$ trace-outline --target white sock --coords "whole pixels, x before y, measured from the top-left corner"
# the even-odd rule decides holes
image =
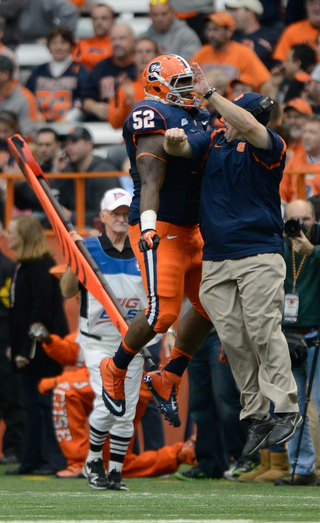
[[[120,472],[122,472],[123,464],[118,462],[112,461],[110,459],[108,466],[108,472],[111,472],[112,470],[116,470]]]
[[[89,452],[86,459],[86,463],[100,458],[102,459],[102,450],[97,452],[96,452],[89,450]]]

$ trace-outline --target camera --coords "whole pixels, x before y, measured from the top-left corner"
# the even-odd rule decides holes
[[[297,218],[291,218],[285,222],[284,227],[284,231],[287,236],[291,238],[295,238],[295,237],[299,236],[301,231],[306,235],[307,229],[303,222]],[[310,242],[314,245],[320,244],[320,223],[314,223],[311,229]]]

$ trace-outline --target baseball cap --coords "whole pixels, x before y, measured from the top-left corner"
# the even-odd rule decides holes
[[[275,103],[268,97],[264,97],[257,93],[244,93],[235,98],[232,102],[236,105],[252,113],[259,122],[266,126],[270,118],[270,113]]]
[[[230,83],[231,86],[235,85],[237,82],[242,83],[246,85],[250,85],[250,86],[254,87],[256,83],[256,80],[251,76],[247,74],[243,74],[238,77],[232,80]]]
[[[206,16],[205,19],[208,20],[215,22],[217,25],[227,27],[233,30],[235,30],[235,20],[231,14],[223,11],[218,11]]]
[[[112,211],[117,208],[123,205],[130,207],[132,199],[130,193],[120,188],[115,188],[105,192],[105,193],[101,201],[100,206],[101,211],[105,210]]]
[[[88,141],[92,141],[92,137],[90,133],[86,128],[79,126],[77,126],[70,130],[66,137],[66,139],[68,139],[75,142],[81,139]]]
[[[313,113],[312,109],[309,103],[302,99],[298,97],[292,99],[287,102],[286,103],[283,110],[285,111],[289,108],[293,108],[297,111],[302,114],[308,115],[312,115]]]
[[[260,16],[263,14],[264,10],[262,3],[258,0],[226,0],[225,3],[225,7],[230,9],[245,8],[252,11],[256,14]]]
[[[311,74],[311,78],[316,81],[320,82],[320,64],[317,64],[312,70]]]

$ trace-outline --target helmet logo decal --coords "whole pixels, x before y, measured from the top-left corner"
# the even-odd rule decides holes
[[[159,61],[154,61],[149,64],[147,72],[148,72],[148,74],[147,78],[149,82],[153,82],[158,80],[158,78],[153,74],[155,73],[160,76],[161,74],[161,62]]]

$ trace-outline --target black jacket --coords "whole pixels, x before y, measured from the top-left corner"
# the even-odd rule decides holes
[[[28,334],[31,323],[42,322],[50,332],[63,337],[69,332],[67,322],[63,308],[63,301],[58,280],[48,270],[55,264],[52,258],[45,258],[26,263],[22,263],[17,272],[16,280],[12,282],[11,289],[10,334],[11,339],[12,361],[14,362],[15,356],[20,355],[29,359],[32,347],[32,341]],[[24,372],[30,373],[38,378],[49,376],[54,376],[61,373],[62,367],[45,353],[40,343],[37,343],[36,355],[25,368]]]

